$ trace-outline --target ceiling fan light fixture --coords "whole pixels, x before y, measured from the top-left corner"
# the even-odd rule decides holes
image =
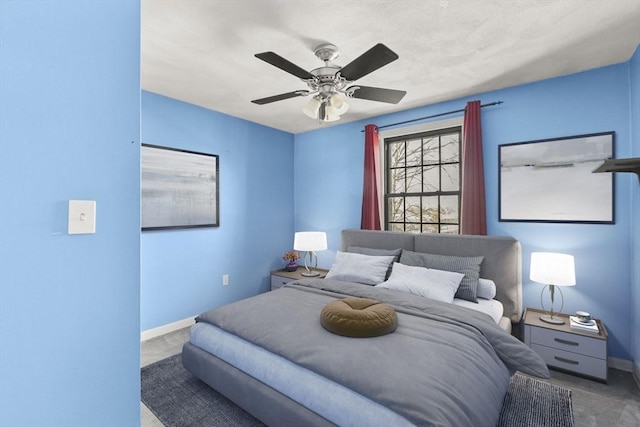
[[[329,103],[331,108],[335,114],[340,115],[346,113],[349,108],[349,105],[338,93],[334,93],[329,99]]]
[[[317,119],[321,103],[321,101],[317,98],[319,97],[312,97],[302,110],[304,114],[313,119]]]
[[[314,51],[317,57],[324,62],[324,66],[308,71],[302,68],[273,52],[264,52],[255,54],[256,57],[306,82],[309,90],[299,90],[250,101],[256,104],[263,105],[300,96],[313,96],[302,109],[303,113],[309,117],[317,120],[321,123],[337,121],[350,108],[345,98],[355,98],[397,104],[407,92],[403,91],[373,87],[357,86],[348,86],[353,82],[398,59],[398,55],[380,42],[343,67],[331,63],[338,55],[338,48],[334,45],[326,43],[317,47]]]
[[[326,122],[332,122],[340,120],[340,116],[336,114],[333,114],[330,109],[332,107],[328,107],[325,112],[325,114],[324,118],[321,119],[321,121]]]
[[[322,102],[320,106],[318,114],[318,118],[320,122],[331,122],[339,120],[340,116],[336,113],[334,108],[330,104],[328,98],[323,98]]]

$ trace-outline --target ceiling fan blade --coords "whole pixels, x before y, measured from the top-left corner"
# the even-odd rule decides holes
[[[345,66],[340,70],[340,74],[349,81],[354,81],[394,61],[399,58],[397,54],[384,45],[379,43]]]
[[[349,87],[347,90],[348,94],[352,88],[354,91],[351,95],[352,98],[357,98],[388,103],[395,104],[399,103],[407,92],[405,91],[363,86],[358,85]]]
[[[262,105],[274,102],[291,98],[299,96],[305,96],[310,92],[305,90],[300,90],[272,96],[250,101],[258,105]]]
[[[272,65],[301,79],[307,80],[316,78],[311,73],[305,70],[294,64],[277,54],[269,51],[270,52],[266,52],[255,54],[255,58],[256,57]]]

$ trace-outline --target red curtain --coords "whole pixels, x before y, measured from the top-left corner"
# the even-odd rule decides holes
[[[481,115],[481,106],[480,101],[472,101],[467,103],[465,110],[463,129],[462,162],[462,189],[460,234],[486,235],[486,209],[482,144]]]
[[[362,204],[361,229],[376,230],[381,230],[380,199],[380,181],[379,174],[380,168],[378,131],[377,126],[373,124],[365,125],[364,175],[363,198]]]

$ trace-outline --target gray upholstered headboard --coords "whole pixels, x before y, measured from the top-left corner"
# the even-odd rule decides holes
[[[519,322],[522,315],[522,308],[521,247],[518,241],[510,237],[437,234],[418,234],[384,231],[376,231],[353,229],[342,230],[342,237],[341,250],[345,251],[349,246],[357,246],[384,249],[394,249],[401,248],[418,252],[446,255],[469,256],[485,256],[481,266],[480,277],[493,280],[496,284],[497,290],[496,299],[503,303],[504,309],[504,316],[510,318],[513,323]]]

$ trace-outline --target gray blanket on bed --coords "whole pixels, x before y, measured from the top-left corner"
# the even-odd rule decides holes
[[[353,283],[323,279],[307,279],[287,285],[281,289],[218,308],[200,315],[196,320],[213,324],[347,387],[393,410],[417,425],[450,426],[496,426],[511,374],[517,370],[540,377],[549,377],[549,372],[541,358],[522,343],[498,327],[489,316],[475,311],[401,292]],[[393,333],[375,338],[350,338],[332,334],[320,325],[320,311],[327,302],[347,296],[355,296],[375,299],[392,305],[398,313],[398,327]]]

